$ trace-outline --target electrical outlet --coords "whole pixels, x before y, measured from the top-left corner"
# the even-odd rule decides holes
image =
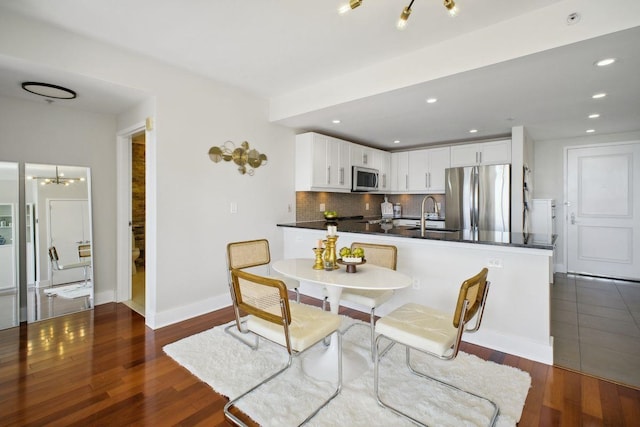
[[[487,266],[490,268],[503,268],[503,263],[501,258],[489,258],[487,262]]]
[[[412,284],[412,288],[417,290],[421,289],[421,284],[420,279],[416,278],[414,278]]]
[[[324,212],[325,210],[325,205],[324,203],[320,203],[319,206],[319,211]]]
[[[368,212],[369,208],[369,203],[366,203],[365,206],[365,210],[367,210]]]
[[[234,214],[237,213],[237,202],[231,202],[230,205],[230,213]]]

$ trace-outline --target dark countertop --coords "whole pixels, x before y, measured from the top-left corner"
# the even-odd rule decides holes
[[[550,239],[545,235],[539,235],[519,233],[503,232],[462,230],[447,232],[443,232],[432,228],[426,230],[425,237],[421,237],[419,228],[407,226],[395,226],[391,223],[372,223],[366,219],[347,219],[330,223],[337,226],[337,231],[366,234],[380,234],[390,236],[466,243],[470,243],[539,249],[554,250],[556,235]],[[318,230],[326,230],[328,223],[324,221],[311,221],[294,223],[276,224],[280,227],[285,227]]]

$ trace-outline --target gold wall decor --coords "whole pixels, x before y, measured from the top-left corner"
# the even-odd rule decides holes
[[[265,154],[261,154],[255,149],[250,149],[248,141],[243,141],[237,149],[232,141],[226,141],[224,144],[218,147],[214,146],[210,148],[208,153],[211,160],[216,163],[220,162],[221,160],[228,161],[232,161],[238,166],[238,170],[240,174],[254,175],[254,169],[267,164],[267,157]]]

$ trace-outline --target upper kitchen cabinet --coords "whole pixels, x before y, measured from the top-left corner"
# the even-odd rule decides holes
[[[296,152],[295,185],[296,191],[318,191],[351,192],[350,143],[339,139],[315,133],[311,132],[296,136]]]
[[[445,193],[445,169],[450,167],[450,152],[449,147],[440,147],[431,149],[423,149],[407,152],[393,153],[395,158],[392,163],[396,168],[396,177],[394,190],[399,192],[422,193]]]
[[[379,192],[387,192],[391,191],[392,187],[391,170],[391,153],[382,150],[374,149],[372,155],[373,153],[373,168],[379,170]]]
[[[395,152],[391,154],[391,191],[396,192],[406,192],[409,188],[408,184],[409,174],[409,152]]]
[[[450,160],[451,158],[451,167],[496,164],[504,164],[511,163],[511,139],[503,140],[480,143],[457,145],[451,147]]]
[[[374,163],[375,152],[376,150],[370,147],[364,146],[357,144],[351,143],[351,165],[354,166],[366,167],[371,168],[375,168]]]

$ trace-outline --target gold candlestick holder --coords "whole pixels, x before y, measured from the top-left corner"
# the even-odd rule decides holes
[[[321,248],[313,248],[313,249],[315,256],[315,261],[313,267],[314,270],[322,270],[324,269],[323,256],[324,249],[320,247]]]
[[[324,254],[324,266],[325,270],[334,270],[339,268],[336,262],[337,258],[336,251],[336,242],[339,236],[335,235],[327,235],[327,239],[325,244],[326,248]]]

